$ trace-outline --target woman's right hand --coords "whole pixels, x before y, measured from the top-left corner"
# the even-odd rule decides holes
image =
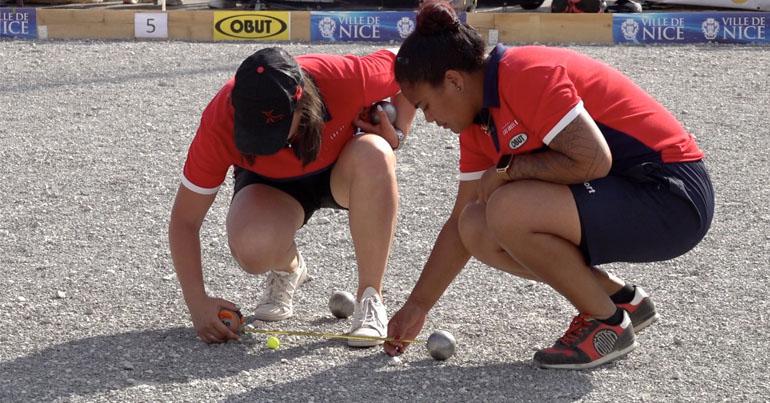
[[[368,109],[365,109],[353,123],[353,124],[359,128],[365,133],[378,135],[386,140],[394,150],[400,147],[400,141],[394,125],[390,121],[387,114],[381,106],[376,106],[376,112],[379,116],[380,122],[376,125],[368,121],[361,119],[360,115],[369,114]]]
[[[404,305],[390,320],[388,326],[388,337],[396,340],[385,342],[384,347],[386,353],[391,356],[396,356],[402,354],[410,344],[399,340],[414,340],[423,328],[427,315],[428,311],[414,303],[407,301]]]
[[[201,298],[190,302],[188,304],[194,327],[199,338],[206,343],[221,343],[230,340],[239,340],[239,336],[224,324],[219,317],[219,311],[224,308],[235,311],[239,310],[237,306],[231,302],[221,298],[215,298],[207,296]]]

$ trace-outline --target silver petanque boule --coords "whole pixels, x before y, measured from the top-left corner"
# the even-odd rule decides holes
[[[449,358],[454,354],[456,346],[456,340],[452,334],[444,330],[440,330],[432,333],[428,338],[426,346],[431,356],[432,357],[437,360],[445,360]]]

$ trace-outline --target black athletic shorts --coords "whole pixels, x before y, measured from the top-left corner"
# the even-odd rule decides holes
[[[570,186],[578,208],[582,234],[580,248],[588,264],[593,265],[614,262],[647,262],[668,260],[681,255],[692,249],[704,237],[710,226],[714,210],[714,193],[708,173],[702,161],[678,163],[665,163],[647,162],[633,167],[622,173]]]
[[[300,203],[304,211],[304,223],[307,223],[315,211],[321,208],[345,209],[336,202],[332,195],[330,185],[331,172],[333,165],[323,170],[300,178],[285,180],[279,180],[263,177],[253,172],[239,167],[235,167],[234,172],[234,195],[246,186],[254,184],[263,184],[280,190],[288,194]]]

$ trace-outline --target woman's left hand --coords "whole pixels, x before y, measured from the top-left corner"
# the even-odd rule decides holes
[[[508,182],[500,177],[497,172],[494,166],[485,171],[480,180],[478,187],[478,200],[485,203],[487,202],[489,198],[496,189]]]

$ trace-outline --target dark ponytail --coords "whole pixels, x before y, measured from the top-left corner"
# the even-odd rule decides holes
[[[395,75],[398,82],[412,84],[426,82],[434,86],[440,85],[447,70],[455,70],[467,72],[473,72],[482,68],[484,64],[485,48],[484,41],[477,31],[460,20],[452,7],[447,1],[437,0],[430,0],[423,3],[418,13],[416,28],[406,39],[400,47],[395,64]]]
[[[416,29],[421,35],[426,36],[441,34],[445,31],[453,33],[458,32],[462,24],[454,10],[448,2],[442,1],[431,1],[423,3],[416,18],[417,25]]]
[[[302,161],[304,167],[316,159],[320,150],[322,135],[325,124],[325,111],[322,97],[315,83],[309,74],[305,73],[305,82],[303,88],[303,95],[298,104],[295,113],[301,113],[297,134],[292,142],[292,147],[297,158]]]

